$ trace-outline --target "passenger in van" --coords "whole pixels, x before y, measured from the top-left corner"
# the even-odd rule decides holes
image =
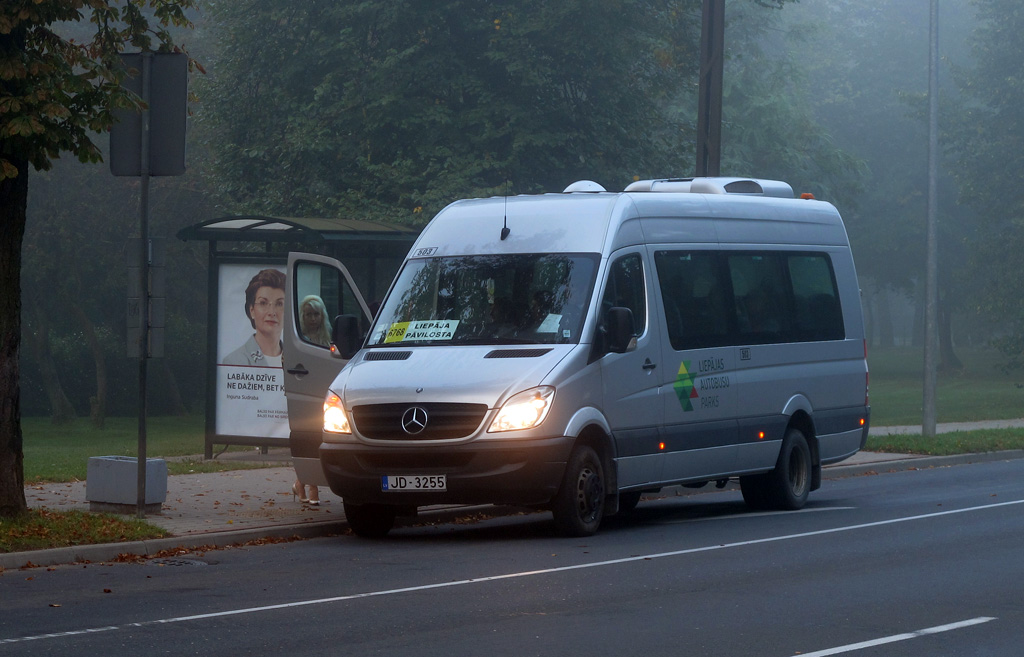
[[[490,310],[488,334],[493,337],[508,337],[515,334],[525,314],[523,306],[506,297],[496,297]]]
[[[542,332],[553,333],[557,328],[557,321],[549,326],[544,323],[552,324],[549,319],[553,304],[554,296],[550,290],[540,289],[534,291],[531,296],[528,308],[525,314],[519,317],[519,333],[538,333]]]
[[[316,295],[308,295],[301,300],[299,308],[300,326],[303,339],[314,344],[326,347],[330,347],[331,329],[326,308],[322,298]]]
[[[281,338],[284,313],[285,275],[276,269],[265,269],[260,271],[252,278],[245,291],[245,312],[255,332],[243,345],[228,354],[221,362],[225,365],[242,365],[270,367],[281,367],[282,343]]]

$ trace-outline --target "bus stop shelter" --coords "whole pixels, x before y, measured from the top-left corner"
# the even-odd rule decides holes
[[[289,251],[300,251],[333,257],[344,264],[368,303],[381,300],[421,229],[366,220],[256,216],[227,216],[191,225],[179,231],[176,236],[183,241],[208,241],[208,282],[206,371],[205,458],[212,458],[215,446],[245,445],[263,448],[288,446],[288,426],[282,388],[279,399],[274,398],[278,386],[264,384],[262,391],[244,395],[222,395],[219,386],[223,384],[218,376],[218,355],[226,341],[241,330],[250,331],[242,312],[245,286],[257,274],[268,269],[285,270]],[[232,406],[252,403],[234,400],[240,397],[249,399],[263,394],[263,404],[268,410],[232,414]],[[249,382],[250,388],[262,384]]]

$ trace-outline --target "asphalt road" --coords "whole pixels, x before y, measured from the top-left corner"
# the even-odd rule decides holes
[[[347,536],[222,551],[142,564],[84,565],[6,572],[0,577],[0,654],[5,655],[380,655],[711,655],[787,657],[792,655],[919,656],[993,655],[1015,657],[1024,651],[1024,462],[1011,461],[827,480],[801,513],[747,513],[738,492],[726,491],[645,501],[630,518],[608,520],[598,535],[585,540],[556,538],[547,513],[507,517],[477,523],[398,529],[385,541],[366,541]]]

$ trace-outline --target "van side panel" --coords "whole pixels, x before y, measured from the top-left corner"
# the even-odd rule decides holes
[[[637,202],[641,212],[659,211],[669,216],[644,216],[642,221],[656,278],[650,302],[661,325],[665,425],[662,429],[664,448],[663,483],[704,480],[767,471],[774,467],[793,412],[806,413],[811,419],[821,463],[842,460],[859,449],[863,438],[865,370],[859,290],[845,231],[837,212],[830,204],[800,201],[765,204],[753,199],[728,199],[708,212],[714,219],[670,215],[667,207],[653,200]],[[766,282],[754,264],[761,262],[773,264],[788,301],[761,290]],[[787,329],[740,326],[755,319],[755,302],[763,303],[762,312],[791,326]],[[731,260],[749,260],[737,273]],[[673,331],[690,336],[672,342]],[[700,259],[717,262],[717,272],[711,264],[699,265]],[[746,281],[736,279],[746,264]],[[797,296],[795,286],[811,287]],[[709,293],[712,286],[729,288]],[[685,260],[674,267],[673,258]]]

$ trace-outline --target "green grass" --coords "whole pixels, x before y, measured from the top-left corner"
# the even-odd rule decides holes
[[[27,483],[85,480],[88,460],[90,456],[136,456],[138,452],[138,418],[108,418],[104,430],[94,428],[88,419],[79,419],[67,425],[54,426],[47,418],[23,418],[25,479]],[[204,450],[204,418],[200,416],[181,417],[156,417],[147,419],[147,456],[160,458],[201,454]]]
[[[1003,358],[997,351],[978,349],[959,349],[956,353],[965,365],[960,373],[939,373],[937,395],[937,422],[959,422],[1024,418],[1024,371],[1002,372]],[[920,425],[922,421],[923,391],[923,352],[920,348],[908,349],[869,350],[870,392],[872,411],[871,424],[877,426]]]
[[[991,429],[939,434],[933,438],[926,438],[918,434],[878,436],[870,436],[867,442],[866,450],[879,452],[933,455],[938,456],[1020,449],[1024,449],[1024,429]]]
[[[0,518],[0,553],[70,546],[144,540],[169,536],[166,531],[141,520],[107,514],[90,513],[85,511],[67,511],[59,512],[46,509],[33,509],[17,518]]]

